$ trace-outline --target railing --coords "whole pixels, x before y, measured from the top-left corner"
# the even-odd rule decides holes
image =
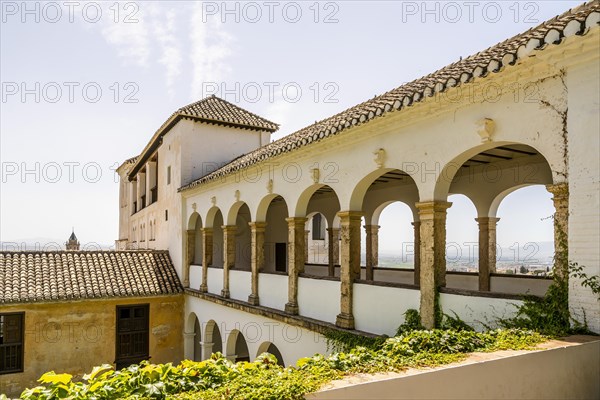
[[[270,273],[263,273],[265,272],[259,274],[259,293],[260,305],[280,310],[284,310],[288,297],[288,276],[284,274]]]
[[[200,265],[191,265],[189,274],[190,288],[197,289],[199,289],[201,285],[202,281],[202,266]]]
[[[335,323],[336,317],[340,312],[340,282],[336,280],[322,279],[312,279],[308,277],[298,277],[298,302],[300,315],[328,322]]]
[[[375,284],[355,283],[353,286],[353,310],[356,329],[378,334],[386,334],[390,336],[394,335],[398,326],[404,322],[404,313],[409,309],[419,309],[420,299],[420,292],[417,287],[413,289],[381,286]]]
[[[230,297],[238,300],[247,301],[248,297],[251,293],[251,272],[247,271],[235,270],[229,270],[229,272]]]
[[[223,288],[223,278],[224,270],[221,268],[210,267],[206,269],[208,274],[207,277],[208,292],[214,294],[220,295]]]

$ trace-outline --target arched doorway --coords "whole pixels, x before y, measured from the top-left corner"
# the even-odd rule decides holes
[[[256,355],[258,356],[264,353],[268,353],[274,356],[277,360],[278,365],[283,366],[285,366],[281,353],[279,350],[273,343],[269,342],[263,342],[259,347],[259,348]]]
[[[242,333],[238,330],[234,329],[229,335],[227,342],[227,358],[235,362],[239,362],[243,361],[250,362],[250,357],[248,347],[245,339]]]

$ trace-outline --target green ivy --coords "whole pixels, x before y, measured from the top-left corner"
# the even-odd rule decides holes
[[[458,361],[465,358],[469,352],[511,349],[529,349],[546,339],[540,334],[530,331],[516,329],[498,330],[482,333],[465,330],[413,330],[392,338],[366,338],[361,342],[367,346],[360,345],[343,352],[336,352],[328,356],[318,354],[311,357],[300,359],[294,367],[281,367],[274,356],[265,353],[252,362],[231,363],[219,353],[213,354],[211,359],[199,362],[186,360],[175,366],[169,363],[156,365],[145,362],[117,371],[107,364],[97,367],[81,381],[73,382],[71,375],[48,372],[39,379],[41,385],[23,392],[20,398],[40,400],[61,399],[84,400],[126,399],[302,399],[308,393],[317,391],[323,384],[353,373],[369,373],[391,371],[400,371],[409,367],[430,367]],[[344,340],[361,340],[344,336]],[[414,319],[413,311],[410,318]]]

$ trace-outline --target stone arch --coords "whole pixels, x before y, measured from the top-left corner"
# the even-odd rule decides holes
[[[263,197],[260,201],[258,205],[256,210],[256,214],[255,218],[256,222],[266,222],[267,213],[270,206],[273,200],[279,197],[286,199],[280,195],[275,193],[271,193]],[[288,214],[289,216],[289,209]],[[287,205],[287,200],[286,203]]]
[[[238,215],[240,211],[244,206],[248,207],[248,211],[250,214],[250,220],[252,220],[251,210],[250,209],[247,203],[243,201],[236,201],[230,208],[227,214],[225,221],[227,225],[235,225],[237,220]]]
[[[281,196],[272,194],[267,196],[261,200],[257,214],[257,218],[258,222],[265,222],[264,251],[265,258],[264,269],[265,272],[287,272],[287,253],[288,231],[288,224],[286,220],[289,215],[289,206],[285,199]]]
[[[194,211],[190,216],[188,220],[187,228],[188,230],[192,230],[195,229],[196,224],[199,218],[201,221],[201,218],[198,212]]]
[[[195,361],[200,361],[202,358],[202,348],[201,344],[202,340],[201,327],[200,322],[197,316],[193,311],[188,316],[185,326],[186,338],[185,348],[186,357]],[[187,337],[191,338],[188,342]]]
[[[223,353],[223,342],[220,330],[217,324],[214,320],[209,320],[205,325],[203,338],[206,345],[212,346],[211,353]]]
[[[204,220],[205,227],[210,228],[214,228],[215,218],[217,218],[218,214],[222,214],[220,208],[216,206],[212,206],[207,212],[206,217]]]
[[[276,357],[279,366],[285,366],[284,360],[282,355],[278,348],[271,342],[266,341],[268,342],[263,342],[259,347],[256,355],[257,357],[264,353],[268,353],[271,354]]]
[[[294,217],[303,217],[312,211],[313,212],[317,211],[323,214],[327,219],[328,223],[332,223],[337,211],[332,212],[332,211],[318,209],[324,207],[314,206],[309,208],[311,201],[314,200],[315,195],[319,193],[331,193],[334,195],[331,199],[335,198],[334,208],[338,210],[340,209],[340,205],[339,196],[331,186],[324,184],[313,184],[304,190],[299,197],[294,208]]]
[[[493,150],[505,152],[506,156],[498,155],[494,155],[494,157],[508,157],[512,160],[518,160],[518,158],[509,156],[511,151],[502,149],[515,149],[519,155],[519,152],[529,152],[529,156],[538,155],[539,161],[546,165],[536,178],[547,184],[552,184],[555,179],[547,157],[538,149],[528,144],[516,142],[487,142],[464,151],[456,156],[444,165],[436,181],[433,196],[435,201],[444,201],[450,193],[455,192],[451,189],[463,167],[468,162],[479,156],[485,157],[485,153]],[[480,207],[476,199],[472,198],[479,211]],[[514,186],[521,184],[518,179],[515,179]]]
[[[380,217],[383,211],[389,206],[395,203],[400,203],[406,206],[410,209],[413,216],[413,221],[418,219],[418,211],[415,206],[407,203],[407,202],[400,200],[390,200],[382,203],[377,207],[374,210],[370,216],[370,218],[367,218],[366,221],[367,224],[375,225],[379,225]]]
[[[490,205],[487,215],[489,217],[496,217],[498,209],[503,200],[509,195],[514,192],[518,190],[527,187],[535,185],[533,184],[522,184],[510,188],[505,190],[501,192],[495,197]]]
[[[234,328],[228,336],[226,349],[227,353],[227,358],[231,360],[236,362],[245,361],[250,361],[250,355],[246,341],[242,333],[238,330]]]
[[[359,211],[363,210],[365,195],[366,197],[367,192],[376,181],[388,175],[396,174],[401,175],[407,179],[407,184],[414,184],[417,192],[417,197],[419,191],[415,181],[408,173],[396,168],[380,168],[366,175],[355,185],[350,198],[349,209],[352,211]]]

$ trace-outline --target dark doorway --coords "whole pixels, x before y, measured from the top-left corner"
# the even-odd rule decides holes
[[[281,272],[286,272],[287,260],[287,243],[275,243],[275,263],[276,271]]]
[[[116,343],[116,359],[115,361],[117,370],[124,368],[132,364],[138,363],[149,358],[149,304],[144,305],[118,306],[116,312],[117,316]]]

